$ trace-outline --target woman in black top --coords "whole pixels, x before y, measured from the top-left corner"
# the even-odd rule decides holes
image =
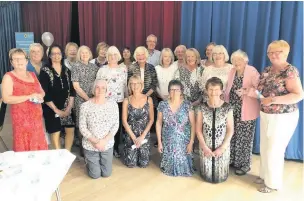
[[[52,145],[56,149],[61,149],[60,140],[60,132],[63,126],[65,129],[66,136],[65,139],[65,148],[70,151],[73,143],[74,135],[74,127],[75,125],[71,115],[71,110],[73,106],[74,101],[75,93],[71,79],[71,73],[69,69],[64,66],[64,58],[62,49],[59,46],[55,45],[50,48],[49,52],[49,65],[43,67],[40,72],[39,79],[42,87],[45,92],[45,96],[44,98],[45,104],[43,104],[43,113],[45,121],[46,130],[51,136]]]

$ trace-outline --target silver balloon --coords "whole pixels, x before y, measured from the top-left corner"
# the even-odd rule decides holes
[[[43,43],[48,47],[50,47],[54,41],[54,37],[53,37],[52,33],[48,32],[45,32],[43,33],[41,38]]]

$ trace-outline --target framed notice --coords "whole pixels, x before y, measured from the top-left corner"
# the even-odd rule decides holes
[[[33,32],[15,32],[16,48],[20,48],[24,50],[28,53],[29,53],[29,48],[30,44],[34,43],[34,36]]]

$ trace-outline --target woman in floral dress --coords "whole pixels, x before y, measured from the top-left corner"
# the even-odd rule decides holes
[[[191,103],[183,98],[182,94],[183,90],[183,86],[180,81],[176,80],[172,80],[169,84],[169,100],[161,102],[158,107],[158,115],[157,120],[156,127],[158,142],[158,150],[162,155],[161,157],[160,168],[163,173],[170,176],[192,176],[193,173],[192,152],[195,134],[195,121],[194,112],[191,108]]]
[[[149,163],[150,147],[150,130],[152,125],[154,121],[154,115],[153,102],[151,97],[148,97],[142,93],[143,87],[144,89],[144,84],[140,77],[140,76],[135,75],[129,78],[129,84],[128,88],[131,95],[123,101],[123,114],[122,119],[125,130],[126,131],[123,136],[123,142],[124,146],[123,151],[123,161],[126,166],[131,168],[137,166],[143,168],[147,167]],[[134,144],[136,148],[131,148]],[[146,143],[143,142],[146,140]]]

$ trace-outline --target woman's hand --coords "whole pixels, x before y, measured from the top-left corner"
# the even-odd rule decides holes
[[[162,143],[158,143],[158,149],[159,153],[163,153],[163,147]]]
[[[60,110],[56,108],[54,111],[58,116],[59,114],[59,117],[66,117],[67,115],[68,114],[64,111]]]
[[[226,149],[223,147],[221,146],[217,148],[213,153],[214,157],[218,157],[222,155],[225,151]]]
[[[265,106],[269,106],[273,104],[273,98],[272,97],[268,97],[266,98],[262,98],[261,100],[261,104]]]
[[[142,133],[137,139],[137,143],[136,147],[138,148],[142,145],[142,141],[146,138],[145,137]]]
[[[193,149],[193,142],[189,142],[189,144],[187,146],[187,153],[190,154],[192,153]]]
[[[205,145],[200,147],[202,148],[202,149],[205,156],[208,157],[214,157],[214,154],[210,148]]]
[[[100,139],[102,140],[98,140],[100,141],[93,146],[100,151],[105,151],[106,145],[107,145],[107,141],[104,139]]]

